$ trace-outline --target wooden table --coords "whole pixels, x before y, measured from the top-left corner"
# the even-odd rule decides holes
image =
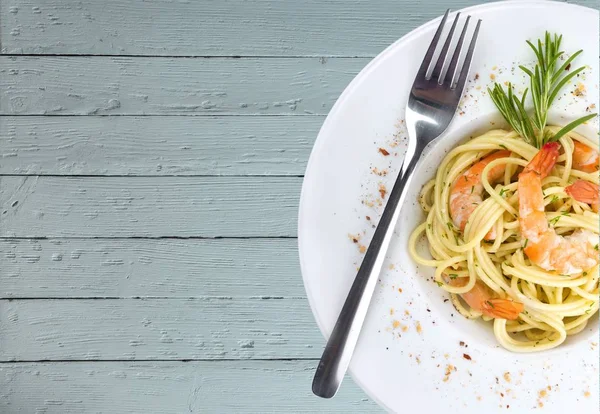
[[[298,266],[296,242],[296,219],[302,175],[317,131],[341,91],[365,64],[394,40],[445,11],[479,3],[471,0],[419,2],[414,0],[284,1],[1,0],[0,5],[0,211],[0,413],[93,413],[376,412],[380,409],[349,379],[336,398],[328,402],[312,396],[309,383],[324,344],[308,306]],[[599,0],[577,2],[598,8]]]

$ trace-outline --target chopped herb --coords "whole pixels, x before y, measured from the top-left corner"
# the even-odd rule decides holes
[[[471,195],[474,191],[474,186],[472,186],[471,189]]]
[[[595,303],[591,303],[588,308],[585,312],[587,314],[588,314],[592,311],[594,304]]]
[[[588,274],[588,273],[584,271],[583,274],[583,276],[587,276]]]
[[[528,239],[525,239],[525,244],[524,242],[523,248],[526,248],[528,243]]]
[[[494,309],[494,305],[489,300],[485,302],[485,303],[493,309]]]
[[[453,224],[451,222],[447,222],[447,225],[450,230],[454,229],[453,228]]]
[[[594,248],[594,249],[598,251],[598,247],[599,247],[597,243]]]
[[[438,281],[436,281],[436,285],[437,283],[438,287],[440,287],[444,284]]]
[[[449,274],[450,279],[455,279],[459,276],[457,274]]]
[[[500,147],[506,150],[508,150],[508,149],[505,145],[501,144],[499,144]]]
[[[551,201],[551,203],[553,203],[559,200],[559,197],[556,195],[554,195]]]
[[[505,188],[504,188],[500,191],[499,195],[502,197],[503,197],[503,196],[508,190]]]
[[[555,225],[556,225],[558,221],[559,221],[561,217],[566,216],[567,216],[568,218],[569,214],[565,212],[563,212],[558,216],[554,217],[553,219],[549,220],[549,223],[554,226]]]

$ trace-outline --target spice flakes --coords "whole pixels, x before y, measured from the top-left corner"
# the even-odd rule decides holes
[[[449,363],[446,367],[445,371],[445,375],[443,379],[443,382],[448,382],[452,373],[457,371],[457,369],[454,365],[450,364]]]
[[[573,91],[572,94],[575,96],[580,97],[585,95],[586,93],[586,88],[584,84],[580,82],[577,86]]]
[[[348,234],[348,238],[355,244],[357,244],[358,248],[360,253],[365,253],[366,251],[366,246],[362,244],[359,243],[361,236],[360,234]]]
[[[380,170],[379,168],[375,167],[374,166],[371,170],[372,173],[378,176],[382,177],[387,176],[388,172],[388,170],[386,169]]]
[[[387,193],[387,189],[385,185],[381,183],[379,184],[379,188],[378,190],[380,194],[381,198],[381,199],[385,199],[385,197]]]

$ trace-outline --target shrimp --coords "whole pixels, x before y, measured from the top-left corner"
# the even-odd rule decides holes
[[[494,297],[490,288],[478,279],[471,290],[460,295],[463,300],[474,310],[480,312],[484,315],[493,318],[512,320],[517,319],[519,315],[524,309],[524,304],[507,299]],[[462,287],[468,283],[468,278],[457,278],[453,279],[445,277],[449,285],[458,287]]]
[[[600,202],[599,186],[595,184],[588,181],[582,180],[580,179],[565,188],[566,193],[571,197],[577,201],[589,204],[593,210],[596,214],[599,210]]]
[[[484,187],[481,181],[481,174],[484,168],[491,162],[496,159],[506,157],[510,155],[510,151],[499,151],[489,155],[473,165],[460,176],[455,181],[451,190],[449,201],[450,206],[450,215],[453,221],[454,225],[463,231],[470,216],[476,208],[483,200]],[[489,170],[487,179],[491,182],[499,181],[504,175],[505,165],[497,165]],[[487,240],[495,239],[495,228],[492,228],[486,237]]]
[[[540,183],[550,172],[554,166],[559,155],[560,144],[553,142],[544,145],[519,175],[518,180],[519,222],[522,237],[525,241],[524,252],[529,258],[531,262],[548,271],[555,271],[565,275],[577,274],[598,264],[598,236],[590,231],[580,229],[565,237],[559,235],[549,225],[544,212],[543,190]]]
[[[574,149],[572,157],[573,159],[573,168],[581,171],[589,173],[598,171],[600,167],[600,160],[598,151],[578,141],[574,141]]]

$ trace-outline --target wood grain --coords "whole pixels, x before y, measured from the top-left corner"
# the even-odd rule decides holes
[[[153,117],[136,116],[78,117],[11,116],[0,118],[0,174],[83,175],[303,175],[313,142],[324,119],[320,117],[298,116],[265,116],[221,117],[204,116],[182,117],[161,116]]]
[[[6,176],[0,178],[0,237],[161,237],[166,236],[195,237],[293,237],[297,235],[296,220],[302,179],[295,177],[266,177],[259,179],[247,177],[132,177],[125,179],[118,177],[38,177]]]
[[[327,114],[340,93],[352,79],[367,63],[368,59],[283,58],[265,59],[197,58],[193,59],[167,58],[96,57],[0,57],[0,115],[27,114],[70,114],[83,115],[106,114],[231,114]]]
[[[316,361],[228,361],[224,362],[99,362],[32,364],[0,364],[0,411],[7,413],[17,412],[54,414],[107,413],[158,413],[162,414],[201,413],[347,413],[352,412],[369,413],[382,412],[374,403],[368,400],[350,378],[346,379],[336,398],[327,401],[311,395],[310,384]]]
[[[0,352],[0,361],[73,360],[198,359],[242,359],[319,358],[325,342],[315,323],[306,299],[276,298],[262,299],[224,298],[181,299],[25,300],[0,301],[0,331],[3,337]]]
[[[60,240],[0,240],[0,298],[32,298],[157,297],[185,298],[196,297],[293,297],[297,298],[306,297],[298,264],[297,240],[293,239],[154,240],[142,239],[119,239],[103,240],[81,239],[64,239]]]
[[[245,56],[374,56],[394,41],[425,22],[439,16],[449,7],[455,10],[480,3],[476,0],[448,0],[431,2],[425,7],[419,1],[371,0],[338,0],[268,1],[264,0],[234,1],[196,1],[140,0],[123,2],[118,0],[97,1],[85,0],[72,3],[56,0],[5,0],[2,9],[0,32],[3,53],[32,54],[86,54],[212,56],[240,55]],[[575,3],[598,8],[598,0],[580,0]]]
[[[454,0],[423,7],[420,2],[387,0],[279,1],[252,0],[248,1],[182,1],[176,2],[161,0],[144,1],[140,0],[123,2],[118,0],[98,1],[88,0],[71,3],[55,0],[6,0],[2,8],[1,24],[2,53],[167,55],[252,56],[303,56],[308,55],[373,56],[397,39],[426,21],[441,15],[446,7],[459,8],[479,3],[475,0]]]

